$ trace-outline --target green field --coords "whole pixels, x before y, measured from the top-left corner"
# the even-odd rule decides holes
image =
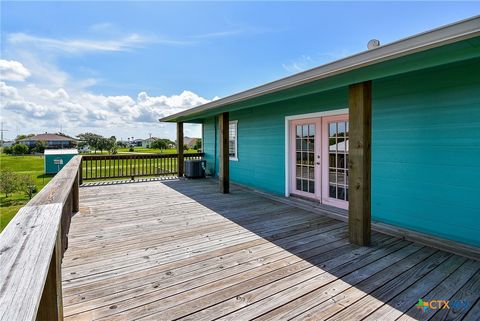
[[[0,154],[0,169],[8,168],[16,173],[32,175],[35,179],[38,191],[46,185],[53,176],[49,175],[44,175],[44,163],[43,156],[15,156]],[[6,197],[0,194],[0,232],[7,225],[20,208],[26,204],[29,200],[28,196],[22,192],[17,192]],[[123,167],[125,174],[130,174],[130,169],[133,169],[133,174],[143,171],[151,174],[155,176],[163,169],[167,169],[166,164],[162,163],[153,163],[151,172],[149,165],[145,164],[138,160],[135,160],[134,167]],[[118,174],[119,168],[113,164],[98,163],[98,169],[101,170],[98,175],[106,176],[111,166],[110,175]],[[176,149],[163,150],[146,148],[136,147],[133,153],[151,153],[172,154],[176,153]],[[119,154],[126,154],[131,153],[128,148],[121,148],[117,150]],[[172,160],[169,166],[176,168],[176,160]],[[184,152],[187,153],[197,153],[192,149]],[[87,168],[83,166],[84,176]],[[95,155],[95,153],[88,153],[91,155]],[[93,170],[90,166],[89,170]],[[97,168],[93,168],[94,172]],[[106,155],[106,152],[101,153]]]
[[[129,148],[118,148],[117,152],[121,154],[124,153],[153,153],[158,154],[156,153],[165,154],[172,154],[177,153],[177,150],[173,148],[174,149],[164,149],[164,150],[148,148],[139,147],[135,147],[133,152],[129,152]],[[189,150],[183,152],[186,153],[195,153],[198,151],[193,149],[189,149]],[[104,152],[100,153],[100,151],[97,151],[96,154],[109,154],[107,151],[102,151]],[[95,155],[95,154],[92,150],[91,152],[86,154],[91,154]]]
[[[2,169],[6,168],[10,169],[14,172],[22,174],[27,174],[35,178],[36,185],[39,190],[45,186],[52,177],[44,175],[44,162],[42,156],[13,156],[2,154],[0,154],[0,168]],[[6,226],[21,207],[29,201],[28,194],[21,192],[16,192],[6,197],[2,194],[0,197],[0,232]]]

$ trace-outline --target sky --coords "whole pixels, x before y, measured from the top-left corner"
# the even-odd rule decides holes
[[[366,50],[367,41],[374,38],[384,44],[443,25],[480,14],[480,2],[115,2],[13,2],[1,1],[0,104],[5,139],[11,139],[21,133],[63,132],[72,136],[89,131],[119,139],[156,137],[175,138],[175,125],[158,123],[159,118],[277,79]],[[201,127],[196,124],[185,127],[186,136],[201,137]]]

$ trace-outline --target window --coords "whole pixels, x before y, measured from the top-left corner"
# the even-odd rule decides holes
[[[238,156],[237,145],[238,147],[237,140],[237,132],[238,122],[239,121],[235,120],[229,122],[229,159],[232,160],[238,160]]]

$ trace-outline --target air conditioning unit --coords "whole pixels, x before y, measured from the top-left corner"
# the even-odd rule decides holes
[[[205,176],[206,162],[205,160],[187,160],[183,163],[185,164],[185,177],[188,178],[204,178]]]

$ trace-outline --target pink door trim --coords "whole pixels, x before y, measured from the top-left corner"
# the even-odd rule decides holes
[[[321,201],[323,204],[330,205],[339,208],[348,209],[348,201],[341,200],[334,198],[329,197],[329,144],[328,123],[338,121],[344,121],[348,120],[348,114],[343,114],[334,116],[322,117],[322,132],[321,136],[322,140],[322,177],[324,178],[321,183],[322,185],[322,190]]]
[[[321,181],[321,170],[319,165],[314,165],[315,193],[311,193],[300,191],[296,189],[296,125],[305,124],[315,124],[315,141],[314,150],[315,164],[317,161],[317,157],[320,156],[321,158],[321,143],[319,137],[320,130],[321,124],[321,118],[308,118],[295,120],[290,121],[290,167],[290,183],[290,193],[293,194],[298,195],[309,198],[320,199],[321,197],[321,185],[317,183]]]
[[[289,153],[290,161],[290,185],[289,192],[292,194],[314,199],[318,200],[322,203],[344,209],[348,209],[348,201],[344,201],[329,197],[329,183],[328,179],[329,169],[329,146],[328,123],[334,121],[348,120],[348,114],[329,116],[291,120],[289,126],[289,136],[290,149]],[[301,124],[315,124],[315,144],[314,148],[315,158],[315,193],[311,193],[300,191],[296,189],[296,126]]]

